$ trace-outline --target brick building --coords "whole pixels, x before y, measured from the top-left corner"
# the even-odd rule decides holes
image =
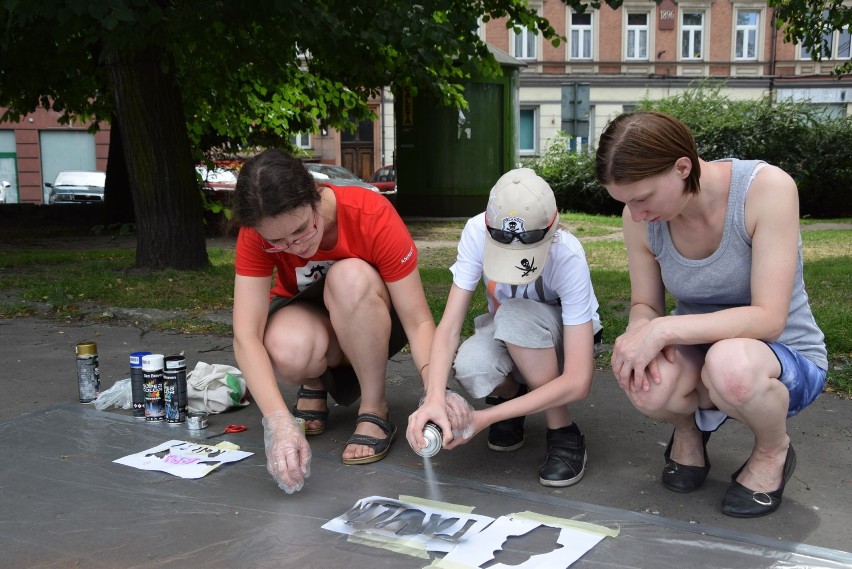
[[[678,94],[706,78],[724,81],[723,93],[735,99],[752,99],[769,95],[781,99],[807,100],[834,114],[852,114],[852,78],[836,79],[831,73],[836,64],[850,60],[850,29],[835,31],[827,37],[829,49],[821,62],[814,62],[801,46],[784,42],[783,31],[774,26],[774,10],[762,2],[719,0],[664,0],[659,4],[646,0],[627,0],[616,10],[604,5],[598,10],[576,13],[559,0],[529,0],[530,6],[538,10],[567,41],[556,47],[530,31],[506,29],[506,20],[492,20],[480,26],[480,35],[488,44],[524,63],[519,82],[519,156],[538,156],[561,130],[584,144],[595,140],[610,118],[633,107],[642,97],[656,98]],[[12,183],[9,202],[45,203],[44,185],[61,169],[105,170],[109,136],[108,124],[96,135],[88,134],[86,125],[59,126],[56,112],[41,110],[16,123],[0,123],[0,179]],[[306,151],[309,160],[343,165],[364,179],[381,166],[394,162],[396,142],[392,92],[388,87],[370,104],[378,119],[362,122],[353,134],[331,130],[294,136],[292,141]]]

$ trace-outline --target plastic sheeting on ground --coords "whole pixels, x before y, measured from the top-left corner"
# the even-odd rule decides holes
[[[419,496],[472,507],[477,514],[493,517],[523,511],[617,528],[619,536],[603,540],[571,567],[678,568],[685,566],[708,568],[814,567],[837,568],[852,566],[851,553],[786,542],[642,514],[442,477],[436,494],[429,492],[422,472],[378,463],[359,467],[344,467],[337,456],[313,455],[312,475],[303,491],[286,496],[266,472],[261,429],[252,429],[237,441],[254,455],[242,461],[225,465],[200,480],[185,480],[160,472],[143,471],[116,464],[112,460],[171,439],[202,440],[181,426],[147,425],[137,419],[71,404],[0,422],[0,567],[175,568],[337,568],[422,568],[435,561],[350,541],[346,535],[321,529],[322,525],[346,512],[359,500],[368,496]],[[534,539],[507,544],[507,554],[519,561],[546,548],[553,537],[543,534]]]

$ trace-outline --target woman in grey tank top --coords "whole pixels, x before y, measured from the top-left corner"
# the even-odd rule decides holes
[[[691,131],[677,118],[658,112],[638,112],[620,115],[608,125],[601,136],[596,157],[596,176],[613,198],[624,203],[623,226],[631,283],[631,307],[627,331],[616,340],[612,358],[613,373],[635,407],[646,415],[671,422],[675,427],[664,455],[663,486],[675,492],[690,492],[702,486],[711,467],[706,447],[710,434],[731,416],[749,428],[755,437],[752,452],[741,468],[734,473],[722,503],[722,512],[733,517],[759,517],[775,511],[796,465],[796,455],[786,430],[786,420],[814,401],[824,387],[827,359],[823,335],[813,319],[803,281],[797,188],[792,178],[781,169],[758,161],[727,160],[708,162],[699,158]],[[675,310],[668,316],[665,310],[666,291],[676,299]]]

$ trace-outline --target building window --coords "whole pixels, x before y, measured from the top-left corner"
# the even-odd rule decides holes
[[[523,28],[518,31],[513,31],[514,41],[514,56],[519,59],[537,59],[537,36],[531,29]]]
[[[735,52],[735,60],[757,60],[757,43],[759,16],[759,12],[752,10],[742,10],[737,12],[736,19]]]
[[[537,154],[537,142],[538,138],[537,133],[538,129],[537,126],[538,122],[537,119],[538,109],[534,107],[520,108],[519,139],[519,148],[521,156],[528,156]]]
[[[648,60],[649,27],[649,13],[628,13],[627,17],[626,44],[626,59],[631,60]]]
[[[572,13],[571,18],[571,28],[570,41],[571,59],[592,59],[592,15],[588,13],[581,14],[577,13]]]
[[[700,12],[682,12],[681,25],[681,59],[686,60],[699,60],[703,58],[704,14]]]
[[[822,56],[823,59],[827,59],[832,57],[834,46],[837,44],[834,42],[835,30],[828,30],[823,33]],[[811,55],[811,51],[803,45],[800,48],[800,55],[801,59],[812,59]],[[827,20],[829,15],[826,10],[823,14],[823,20]],[[847,38],[848,36],[848,30],[843,30],[847,32]]]
[[[299,133],[290,137],[290,142],[294,147],[307,149],[311,148],[311,142],[310,133]]]
[[[838,46],[837,59],[848,59],[852,58],[852,49],[850,45],[852,42],[852,34],[850,34],[850,29],[848,25],[837,32],[838,36],[838,40],[837,44]]]

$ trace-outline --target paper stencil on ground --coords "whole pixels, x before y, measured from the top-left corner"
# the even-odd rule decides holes
[[[484,529],[494,519],[450,508],[444,509],[384,497],[372,496],[358,501],[349,511],[323,525],[323,529],[349,535],[385,548],[424,558],[423,552],[448,552],[459,543]]]
[[[151,470],[162,471],[182,478],[193,479],[201,478],[225,463],[238,461],[254,454],[250,452],[229,449],[218,446],[213,446],[177,440],[171,440],[150,449],[114,460],[113,462],[144,470]]]
[[[441,560],[435,563],[435,567],[472,568],[480,567],[495,558],[495,552],[500,550],[510,537],[525,535],[544,525],[558,530],[558,536],[551,551],[532,556],[521,564],[508,565],[501,563],[489,565],[489,569],[500,569],[567,568],[595,546],[606,536],[616,534],[605,527],[582,524],[572,524],[570,520],[561,520],[521,514],[502,516],[481,532],[460,543]]]
[[[534,567],[567,568],[608,535],[615,536],[617,532],[601,526],[542,516],[529,512],[494,518],[474,514],[463,507],[433,502],[423,503],[373,496],[359,501],[348,512],[321,526],[325,529],[348,535],[353,541],[427,559],[427,552],[447,554],[441,559],[435,559],[430,567],[441,568],[477,568],[495,559],[495,552],[499,551],[510,537],[523,536],[542,526],[555,528],[557,538],[539,554],[532,554],[524,563],[511,565],[516,569],[530,569]],[[489,565],[489,569],[509,569],[508,565],[498,563]]]

